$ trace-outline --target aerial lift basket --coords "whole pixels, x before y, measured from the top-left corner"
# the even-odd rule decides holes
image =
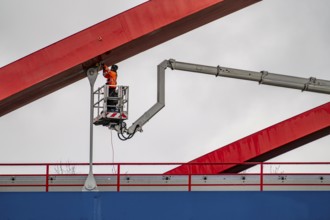
[[[98,88],[94,93],[95,101],[94,106],[94,112],[96,116],[93,121],[94,125],[101,125],[109,127],[113,127],[122,123],[123,121],[128,119],[128,108],[129,90],[129,86],[117,86],[115,94],[109,94],[109,85],[105,85]]]

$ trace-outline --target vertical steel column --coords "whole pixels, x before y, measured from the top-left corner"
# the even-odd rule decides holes
[[[91,94],[90,101],[90,145],[89,164],[89,173],[84,185],[83,190],[84,191],[98,191],[96,182],[93,173],[93,129],[94,105],[94,86],[97,76],[98,72],[98,68],[91,68],[87,70],[87,76],[89,80],[90,84],[90,96]]]

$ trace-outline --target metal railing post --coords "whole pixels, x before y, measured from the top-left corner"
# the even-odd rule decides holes
[[[120,164],[118,164],[117,167],[117,192],[120,192]]]
[[[190,193],[191,189],[191,165],[189,165],[188,168],[189,168],[188,179],[188,190]]]
[[[192,179],[191,173],[189,173],[188,180],[188,190],[190,193],[191,189],[191,180],[192,182],[191,177]]]
[[[46,184],[45,189],[46,187],[46,192],[50,191],[49,190],[49,164],[47,164],[46,167]]]
[[[263,191],[263,185],[264,187],[263,178],[263,164],[261,161],[260,166],[260,191]]]

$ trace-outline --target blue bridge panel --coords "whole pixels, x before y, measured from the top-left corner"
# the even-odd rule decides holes
[[[35,192],[25,192],[23,193],[11,192],[0,193],[0,219],[9,220],[20,220],[24,219],[43,220],[67,220],[101,220],[105,219],[128,220],[136,219],[151,220],[163,220],[176,219],[183,220],[187,219],[192,220],[211,219],[252,220],[279,220],[292,220],[296,219],[301,220],[307,219],[322,220],[330,219],[330,191],[306,191],[284,192],[279,192],[118,192],[53,192],[49,193]]]

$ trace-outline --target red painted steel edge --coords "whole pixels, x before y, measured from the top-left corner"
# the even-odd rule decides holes
[[[211,165],[211,163],[221,162],[225,163],[233,161],[244,163],[244,162],[263,161],[267,160],[320,138],[330,134],[330,102],[310,110],[291,118],[269,127],[218,149],[191,161],[189,165],[182,165],[167,172],[164,174],[177,174],[190,172],[193,174],[207,174],[224,173],[228,172],[232,173],[239,172],[251,167],[251,165],[228,164],[218,165]],[[196,163],[209,163],[201,166],[190,165]]]
[[[16,61],[0,69],[0,116],[10,112],[35,100],[85,77],[85,70],[102,60],[110,64],[117,63],[139,53],[196,28],[257,2],[261,0],[205,0],[201,1],[191,0],[154,0],[149,1],[97,24],[51,45]]]

